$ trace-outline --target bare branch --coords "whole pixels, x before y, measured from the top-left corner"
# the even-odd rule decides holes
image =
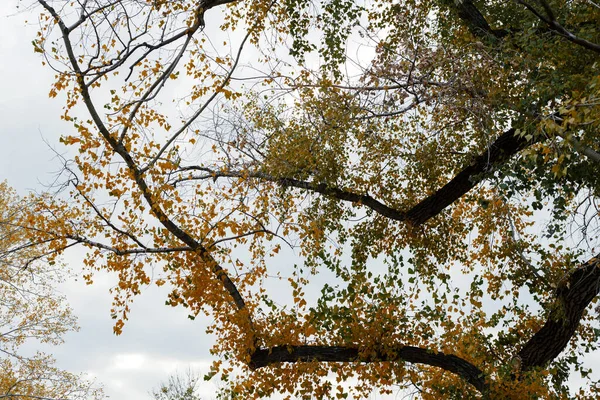
[[[121,249],[111,246],[76,235],[69,235],[65,237],[78,243],[82,243],[102,250],[106,250],[120,256],[135,254],[151,254],[162,253],[185,252],[195,251],[190,247],[185,246],[181,247],[148,248],[148,247],[129,249]]]
[[[244,46],[251,34],[250,30],[245,36],[240,45],[234,63],[223,81],[204,104],[179,128],[161,148],[153,159],[144,167],[140,171],[143,173],[148,170],[159,160],[162,155],[168,148],[182,133],[186,131],[191,124],[198,118],[229,83],[232,75],[234,72],[239,62]]]

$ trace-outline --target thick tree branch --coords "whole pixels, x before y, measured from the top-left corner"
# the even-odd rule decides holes
[[[515,134],[514,128],[505,132],[494,141],[485,152],[474,158],[472,162],[445,185],[434,193],[420,202],[405,213],[408,221],[415,225],[420,225],[438,214],[444,209],[472,189],[481,179],[481,174],[490,171],[493,167],[504,163],[517,153],[533,143],[521,136]]]
[[[572,135],[567,133],[562,133],[558,132],[557,135],[564,139],[568,143],[579,153],[583,155],[591,161],[598,163],[600,163],[600,153],[596,152],[596,151],[589,147],[584,145]]]
[[[568,30],[558,22],[552,10],[547,2],[543,0],[538,0],[547,16],[543,15],[528,3],[522,0],[517,0],[519,4],[523,5],[526,9],[547,25],[550,31],[563,37],[572,42],[589,50],[600,53],[600,45],[597,44],[584,39],[577,36]]]
[[[309,182],[292,178],[283,178],[270,175],[262,172],[242,171],[220,171],[198,166],[182,167],[179,172],[196,170],[205,172],[206,175],[181,178],[174,183],[192,179],[215,179],[220,177],[255,178],[278,183],[282,186],[299,188],[315,192],[344,201],[363,205],[370,208],[381,215],[394,220],[408,222],[416,226],[424,223],[431,218],[436,216],[444,209],[472,189],[481,180],[481,175],[490,170],[495,166],[507,161],[511,157],[532,143],[515,134],[515,129],[511,129],[505,132],[492,143],[487,150],[473,159],[471,163],[457,174],[445,185],[434,193],[406,211],[397,210],[374,198],[367,194],[360,194],[345,189],[341,189],[322,183]]]
[[[502,38],[510,32],[502,29],[498,30],[492,29],[488,22],[478,8],[474,5],[472,0],[455,0],[451,2],[451,7],[454,8],[458,16],[465,24],[471,33],[476,37],[483,39],[498,38]]]
[[[545,324],[523,347],[518,354],[521,360],[521,370],[526,371],[538,367],[544,367],[560,354],[565,348],[579,326],[584,312],[591,302],[600,293],[600,254],[598,254],[563,279],[556,291],[556,300]]]
[[[480,39],[488,39],[492,38],[501,39],[508,35],[511,31],[503,29],[492,29],[484,16],[474,4],[472,0],[454,0],[451,6],[472,34]],[[543,0],[538,0],[542,5],[547,16],[543,15],[528,3],[522,0],[517,0],[518,3],[522,5],[529,11],[547,25],[547,30],[543,30],[544,33],[549,31],[555,34],[559,35],[576,44],[594,52],[600,53],[600,45],[577,36],[559,23],[554,15],[547,2]]]
[[[402,361],[423,364],[440,368],[458,375],[476,388],[479,392],[485,392],[487,388],[484,373],[478,368],[469,362],[454,355],[448,355],[417,347],[409,346],[400,346],[393,352],[386,352],[386,354],[377,354],[367,358],[361,357],[357,347],[305,345],[306,346],[280,346],[269,349],[258,349],[251,355],[250,368],[257,369],[274,363],[289,362],[307,362],[311,361],[328,362],[391,362]]]
[[[514,134],[516,129],[510,129],[497,138],[485,152],[474,158],[472,162],[441,188],[408,210],[403,212],[391,208],[367,195],[360,195],[343,190],[328,187],[322,184],[318,185],[302,183],[288,179],[281,179],[280,183],[285,186],[301,187],[343,200],[363,204],[386,217],[401,221],[406,221],[415,226],[421,225],[438,214],[455,201],[472,189],[481,180],[481,175],[490,170],[496,165],[502,164],[515,154],[530,144],[525,138]]]

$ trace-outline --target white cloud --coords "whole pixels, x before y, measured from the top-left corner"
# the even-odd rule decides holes
[[[147,368],[148,364],[147,361],[147,357],[143,354],[135,353],[133,354],[118,354],[112,357],[112,363],[110,366],[111,369],[122,370],[137,370]]]

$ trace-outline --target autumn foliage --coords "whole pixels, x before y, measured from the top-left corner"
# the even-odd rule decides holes
[[[366,397],[371,391],[414,390],[421,398],[596,398],[598,387],[583,361],[597,347],[599,332],[593,305],[600,289],[598,246],[600,46],[600,8],[592,1],[535,0],[531,2],[295,0],[272,1],[190,0],[40,0],[40,30],[33,47],[58,74],[49,94],[66,101],[62,118],[74,127],[61,141],[75,151],[64,167],[62,195],[41,197],[26,225],[30,241],[47,244],[50,260],[72,245],[87,246],[86,277],[91,284],[95,270],[110,270],[116,277],[113,314],[117,335],[125,328],[132,300],[151,284],[168,287],[168,305],[187,307],[191,318],[205,313],[214,321],[208,332],[217,337],[213,374],[227,381],[228,394],[241,399],[266,397],[277,391],[290,396],[324,398]],[[589,380],[581,392],[566,381],[571,371]]]
[[[31,351],[32,346],[42,343],[54,345],[62,344],[65,333],[78,329],[75,318],[65,303],[65,299],[56,292],[55,286],[68,276],[68,270],[63,266],[53,261],[47,262],[46,256],[52,253],[43,241],[30,242],[28,234],[30,212],[28,199],[20,199],[6,182],[0,182],[0,354],[0,398],[15,399],[21,398],[34,399],[92,399],[96,400],[104,397],[101,389],[81,376],[59,369],[50,355]],[[22,349],[29,344],[29,351]]]

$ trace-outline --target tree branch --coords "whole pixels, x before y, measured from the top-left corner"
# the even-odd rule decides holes
[[[511,31],[503,29],[492,29],[484,16],[474,4],[472,0],[453,0],[451,7],[455,9],[458,16],[465,24],[471,33],[476,37],[483,39],[495,38],[501,39],[508,35]],[[529,11],[548,26],[548,30],[553,33],[559,35],[576,44],[594,52],[600,53],[600,45],[579,37],[568,30],[557,21],[552,11],[547,2],[543,0],[539,0],[548,17],[544,16],[528,3],[523,0],[517,0],[518,3],[522,5]]]
[[[522,0],[517,0],[518,3],[522,5],[539,19],[547,25],[550,31],[561,36],[574,43],[594,52],[600,53],[600,45],[597,44],[584,39],[577,36],[568,30],[558,22],[549,4],[544,0],[538,0],[542,6],[547,16],[546,18],[530,4]]]
[[[254,171],[239,171],[233,170],[225,171],[199,166],[187,166],[179,169],[178,172],[189,171],[201,171],[206,173],[206,175],[187,177],[183,177],[174,181],[174,186],[178,183],[190,180],[214,179],[223,178],[255,178],[261,180],[277,183],[284,187],[290,187],[303,189],[339,199],[348,202],[362,204],[372,209],[382,215],[394,220],[405,221],[406,217],[403,213],[388,206],[367,194],[360,194],[346,190],[341,189],[322,183],[318,183],[300,180],[294,178],[280,177],[274,176],[267,173]]]
[[[464,22],[471,33],[476,37],[481,39],[498,38],[502,38],[510,33],[502,29],[498,30],[492,29],[488,22],[478,8],[473,4],[472,0],[455,0],[450,3],[452,3],[451,7],[455,9],[460,19]]]
[[[556,291],[556,300],[544,326],[528,341],[518,353],[521,363],[521,370],[526,371],[538,367],[546,366],[563,351],[579,326],[585,310],[592,301],[600,292],[600,253],[562,279]]]
[[[276,177],[262,172],[232,171],[220,171],[198,166],[190,166],[181,168],[179,172],[195,170],[206,172],[206,175],[189,177],[178,179],[175,183],[192,179],[215,179],[220,177],[255,178],[277,183],[285,187],[291,187],[303,189],[345,201],[366,206],[383,216],[394,220],[408,222],[416,226],[420,225],[439,214],[440,212],[469,191],[481,180],[481,174],[489,171],[496,165],[501,164],[524,148],[533,143],[515,134],[515,129],[510,129],[497,138],[486,151],[475,157],[471,163],[457,174],[445,185],[434,193],[406,211],[401,211],[393,208],[367,194],[360,194],[345,189],[341,189],[322,183],[318,183],[289,178]]]
[[[274,363],[289,362],[308,362],[312,361],[325,362],[395,362],[402,361],[423,364],[440,368],[460,376],[482,393],[487,390],[484,373],[478,368],[469,362],[454,355],[448,355],[417,347],[409,346],[400,346],[392,352],[381,353],[370,357],[361,357],[357,347],[333,346],[303,345],[305,346],[279,346],[268,349],[258,349],[251,355],[250,368],[255,369],[261,368]]]
[[[224,268],[220,266],[209,251],[199,242],[187,232],[180,228],[168,215],[157,201],[146,181],[142,172],[123,143],[119,142],[117,135],[111,133],[101,117],[91,96],[90,90],[86,83],[70,39],[68,29],[58,12],[45,0],[37,0],[55,20],[61,32],[64,45],[72,68],[75,73],[83,102],[99,132],[113,151],[121,157],[129,169],[137,186],[150,208],[151,212],[167,230],[198,254],[201,260],[209,266],[216,279],[220,281],[232,299],[237,309],[241,311],[246,309],[245,301]],[[252,320],[247,312],[248,323],[252,326]]]
[[[462,170],[451,180],[441,188],[431,195],[420,202],[405,213],[408,221],[415,225],[420,225],[438,214],[444,209],[472,189],[481,179],[481,174],[489,171],[494,167],[507,161],[511,157],[523,149],[534,143],[529,141],[523,137],[515,134],[515,129],[511,128],[505,132],[494,141],[485,152],[474,158],[470,165]],[[540,139],[534,137],[534,141]]]
[[[600,163],[600,153],[596,152],[596,151],[589,147],[584,145],[571,134],[557,132],[557,135],[564,139],[568,143],[579,153],[583,155],[593,162]]]

